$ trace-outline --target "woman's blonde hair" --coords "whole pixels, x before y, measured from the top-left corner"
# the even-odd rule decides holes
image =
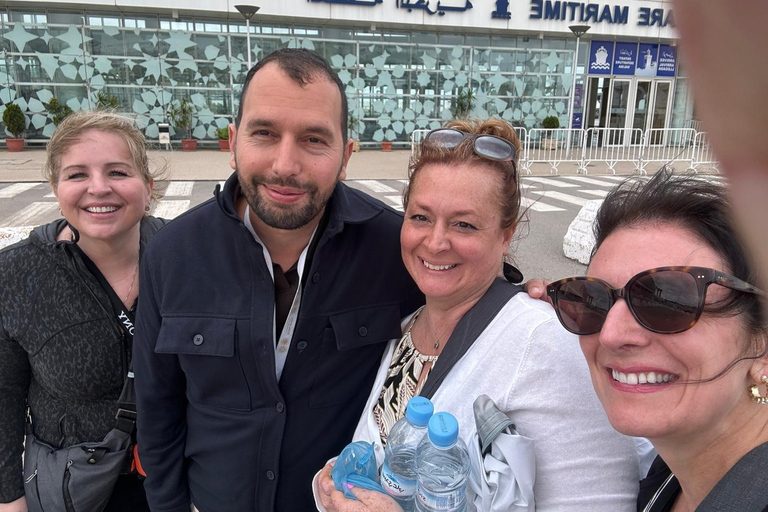
[[[112,133],[122,137],[128,148],[135,166],[144,182],[148,184],[152,180],[162,179],[165,171],[164,166],[154,171],[150,169],[146,148],[146,140],[133,121],[127,117],[108,111],[93,111],[83,110],[70,115],[61,122],[46,146],[47,155],[43,170],[43,176],[53,188],[57,186],[60,174],[62,157],[73,145],[79,142],[83,134],[88,131],[96,131]],[[161,195],[157,187],[153,187],[152,200],[158,200]]]
[[[453,120],[446,123],[445,128],[450,128],[477,135],[492,135],[509,141],[516,149],[515,159],[511,161],[499,161],[488,159],[476,154],[474,150],[474,140],[467,138],[454,148],[446,148],[438,144],[433,144],[428,141],[422,142],[419,152],[411,160],[409,167],[409,182],[403,193],[403,204],[407,209],[411,187],[424,167],[430,165],[464,165],[468,164],[493,170],[500,176],[502,185],[498,193],[501,228],[505,230],[516,227],[521,217],[521,198],[517,175],[517,159],[522,149],[522,145],[513,127],[501,119],[482,120],[474,118]],[[444,179],[452,179],[449,175]]]

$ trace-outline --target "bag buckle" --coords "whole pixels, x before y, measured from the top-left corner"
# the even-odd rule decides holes
[[[135,421],[137,417],[137,412],[122,408],[118,408],[115,418],[117,420],[125,419]]]

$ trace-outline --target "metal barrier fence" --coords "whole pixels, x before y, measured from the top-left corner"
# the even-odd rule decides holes
[[[645,169],[649,163],[654,162],[668,163],[681,161],[687,163],[689,168],[693,168],[693,146],[696,133],[692,128],[669,128],[665,129],[650,129],[645,131],[643,139],[643,151],[637,167],[642,174],[647,174]]]
[[[674,128],[641,130],[628,128],[550,129],[537,128],[528,130],[521,127],[515,127],[522,144],[522,154],[518,156],[520,173],[532,174],[532,164],[550,164],[550,173],[557,174],[561,163],[571,163],[576,165],[578,173],[588,174],[588,167],[604,164],[607,172],[617,174],[616,166],[622,163],[631,165],[632,171],[647,174],[646,168],[652,163],[662,164],[681,162],[685,164],[687,169],[695,172],[710,171],[718,172],[718,164],[707,141],[706,132],[697,132],[692,128]],[[415,130],[411,136],[411,153],[415,154],[423,138],[430,130]]]
[[[639,129],[611,128],[588,128],[586,132],[579,165],[578,172],[588,174],[587,166],[604,163],[612,173],[616,175],[616,165],[622,162],[636,163],[640,161],[643,149],[643,132]],[[633,171],[639,170],[636,164]]]
[[[535,163],[547,163],[551,166],[550,173],[557,174],[560,163],[567,162],[579,163],[581,157],[581,150],[584,140],[584,130],[563,128],[553,129],[546,129],[536,128],[529,131],[525,140],[523,156],[520,160],[521,169],[525,170],[526,174],[531,174],[531,165]]]
[[[695,172],[706,171],[713,171],[719,173],[718,163],[707,140],[707,132],[698,132],[695,137],[693,147],[693,160],[690,168]]]

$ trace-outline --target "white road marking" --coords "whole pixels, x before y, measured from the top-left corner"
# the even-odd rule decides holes
[[[546,185],[559,188],[570,188],[577,187],[578,185],[557,180],[547,178],[533,177],[523,177],[524,180],[542,184],[542,185]]]
[[[537,201],[527,197],[521,197],[521,204],[524,208],[528,208],[534,211],[541,212],[566,211],[562,208],[561,208]]]
[[[588,190],[580,189],[579,192],[597,196],[602,198],[606,197],[609,192],[610,191],[600,190]]]
[[[0,198],[6,199],[15,197],[17,195],[37,187],[41,183],[15,183],[1,189],[0,190]]]
[[[395,193],[399,192],[399,191],[380,182],[376,180],[356,180],[357,182],[376,193]]]
[[[161,200],[153,210],[152,215],[159,218],[172,219],[183,213],[190,208],[190,200]]]
[[[54,202],[34,202],[29,204],[14,214],[0,222],[0,227],[33,226],[41,224],[47,219],[44,218],[58,209],[58,203]]]
[[[532,190],[531,192],[548,198],[582,206],[589,200],[579,197],[554,191],[548,191]]]
[[[403,203],[402,200],[402,196],[398,195],[386,195],[388,196],[384,196],[391,204],[395,209],[400,211],[404,211]]]
[[[596,179],[579,176],[563,176],[563,178],[568,180],[575,181],[589,185],[605,187],[614,187],[615,183],[603,181]]]
[[[181,196],[186,197],[191,195],[194,184],[194,182],[190,181],[172,181],[167,188],[165,192],[164,196],[169,197],[177,197]]]

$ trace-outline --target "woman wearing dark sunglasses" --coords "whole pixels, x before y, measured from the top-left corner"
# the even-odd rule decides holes
[[[689,176],[660,171],[648,182],[626,182],[607,196],[595,221],[596,244],[586,277],[566,279],[549,285],[547,291],[565,328],[580,336],[581,347],[591,370],[593,384],[611,422],[620,433],[648,438],[660,454],[641,486],[637,510],[650,512],[681,511],[763,511],[768,503],[768,411],[765,386],[768,382],[768,334],[762,299],[766,295],[752,284],[757,280],[731,224],[731,213],[723,187]]]
[[[498,278],[503,268],[502,262],[521,216],[521,199],[516,172],[516,155],[521,145],[513,129],[502,120],[451,121],[446,128],[429,132],[411,168],[409,186],[404,195],[405,217],[401,235],[401,253],[405,265],[426,298],[426,306],[404,321],[403,338],[391,341],[353,440],[373,441],[377,458],[381,465],[388,431],[404,414],[409,398],[420,394],[430,396],[436,411],[448,411],[458,418],[461,438],[470,445],[475,428],[473,403],[480,394],[487,394],[514,423],[520,434],[535,440],[535,502],[523,503],[514,511],[620,512],[634,510],[639,472],[634,442],[612,430],[589,384],[588,369],[579,355],[575,338],[560,327],[550,306],[518,292],[512,284]],[[374,492],[354,491],[361,501],[346,500],[333,486],[327,466],[319,478],[321,503],[330,510],[400,510],[390,498]],[[495,294],[502,294],[497,307],[489,312],[490,323],[470,338],[468,325]],[[467,510],[476,510],[471,490],[466,497]],[[508,265],[504,275],[513,276]]]

